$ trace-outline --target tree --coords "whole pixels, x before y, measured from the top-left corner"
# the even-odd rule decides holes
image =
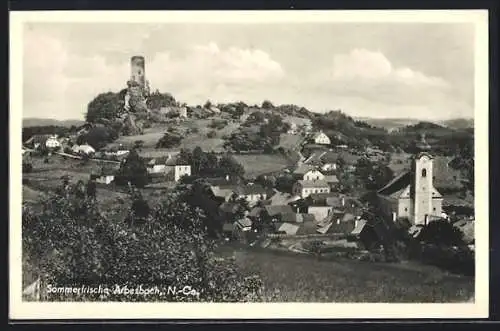
[[[208,109],[210,109],[212,106],[212,102],[209,100],[207,100],[203,107],[203,108]]]
[[[229,175],[233,177],[240,177],[244,175],[245,171],[242,165],[237,162],[231,155],[227,154],[228,155],[223,156],[219,161],[218,169],[220,169],[220,175],[225,176],[225,175]]]
[[[112,221],[119,209],[114,209],[103,212],[93,200],[81,200],[74,197],[52,196],[43,202],[43,213],[36,212],[30,208],[24,208],[22,221],[23,241],[23,251],[45,284],[57,284],[62,287],[101,286],[110,288],[110,292],[76,294],[71,297],[67,294],[51,294],[47,299],[51,301],[65,300],[88,301],[164,301],[239,302],[259,300],[261,282],[258,277],[245,277],[231,260],[217,260],[212,257],[214,242],[207,238],[203,225],[204,214],[184,202],[178,193],[168,197],[149,214],[147,223],[139,226]],[[164,295],[154,292],[149,295],[121,295],[116,292],[116,286],[126,286],[132,290],[141,285],[143,289],[158,286],[160,291],[167,291],[166,284],[185,284],[187,278],[195,295]]]
[[[87,189],[86,193],[87,197],[92,198],[90,199],[95,199],[96,197],[97,188],[96,183],[94,180],[89,180],[87,183]]]
[[[268,100],[264,100],[262,104],[262,108],[265,109],[273,109],[274,107],[275,106],[271,103],[272,102]]]
[[[148,184],[148,175],[146,166],[143,159],[140,157],[135,149],[132,149],[124,161],[121,165],[115,177],[115,182],[119,185],[127,185],[129,181],[133,186],[141,188]]]
[[[429,223],[423,227],[419,235],[418,239],[427,243],[439,245],[454,246],[459,246],[464,245],[463,237],[463,233],[457,228],[447,221],[445,220],[437,220]]]
[[[144,141],[142,140],[136,140],[134,143],[134,149],[141,150],[144,145]]]
[[[90,130],[85,134],[82,135],[77,138],[77,144],[81,145],[86,143],[91,146],[96,150],[98,150],[106,146],[107,144],[112,142],[118,138],[118,133],[112,129],[107,127],[95,127]]]
[[[175,99],[170,93],[161,93],[157,90],[156,90],[148,96],[146,103],[148,109],[155,110],[159,110],[164,107],[175,106],[177,105],[177,101]]]
[[[113,120],[118,117],[118,116],[122,110],[124,103],[123,99],[120,99],[120,95],[118,93],[108,92],[106,93],[102,93],[97,96],[88,104],[87,111],[85,118],[87,122],[92,123],[99,123],[103,120]]]
[[[170,148],[179,146],[181,144],[182,138],[181,136],[170,132],[166,132],[162,138],[157,142],[156,147],[157,148]]]

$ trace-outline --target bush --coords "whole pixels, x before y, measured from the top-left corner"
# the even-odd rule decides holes
[[[168,132],[164,134],[164,136],[156,143],[156,148],[168,148],[177,147],[181,144],[182,138],[181,136],[170,132]]]
[[[217,136],[217,132],[213,130],[211,132],[210,130],[207,134],[207,137],[210,138],[215,138]]]
[[[168,296],[157,294],[141,296],[120,295],[112,293],[72,295],[74,296],[51,294],[47,299],[51,301],[68,300],[81,301],[154,301],[245,302],[259,300],[262,283],[259,277],[245,277],[232,260],[211,258],[215,243],[207,238],[202,226],[204,216],[198,209],[186,204],[181,196],[177,194],[169,196],[160,205],[155,207],[147,218],[147,226],[129,226],[123,222],[113,221],[118,210],[101,211],[93,199],[79,198],[70,194],[70,196],[57,195],[43,202],[44,213],[38,213],[28,208],[23,209],[22,227],[23,235],[23,253],[28,257],[28,261],[35,266],[44,283],[58,284],[58,286],[107,286],[125,285],[131,289],[141,284],[144,288],[158,286],[160,290],[166,290],[163,284],[185,284],[185,280],[189,278],[189,285],[196,291],[195,295],[176,295]]]

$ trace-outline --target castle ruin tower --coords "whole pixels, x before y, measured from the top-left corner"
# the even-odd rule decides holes
[[[137,83],[140,87],[144,89],[146,85],[145,72],[145,58],[142,56],[132,56],[131,59],[131,76],[130,80],[133,82]]]

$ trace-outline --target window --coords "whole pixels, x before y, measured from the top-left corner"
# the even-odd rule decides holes
[[[404,211],[407,212],[408,210],[408,208],[404,208]]]
[[[422,177],[426,177],[427,173],[426,169],[422,169]]]
[[[436,208],[434,206],[433,211],[436,211]]]

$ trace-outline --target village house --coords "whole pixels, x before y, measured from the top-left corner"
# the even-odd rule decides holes
[[[264,206],[263,217],[272,222],[284,222],[288,221],[293,222],[297,219],[296,218],[295,214],[292,209],[289,205],[280,205],[282,206],[274,205],[276,206],[268,205]]]
[[[330,193],[330,185],[326,181],[322,180],[314,180],[310,181],[306,180],[299,180],[294,184],[293,189],[293,193],[303,198],[305,198],[311,194],[316,193]]]
[[[258,184],[249,183],[245,185],[240,185],[235,188],[233,192],[238,199],[243,198],[248,201],[250,205],[254,205],[259,201],[267,199],[267,190],[262,186]]]
[[[287,133],[290,134],[297,134],[298,132],[298,127],[296,123],[295,122],[291,122],[290,125],[290,127]]]
[[[218,197],[225,201],[229,201],[234,192],[240,184],[238,180],[231,179],[230,176],[227,176],[223,178],[210,178],[206,179],[214,196]]]
[[[184,176],[191,176],[191,166],[182,162],[179,161],[178,158],[171,157],[169,153],[169,157],[165,163],[166,167],[165,170],[167,178],[168,179],[175,181],[173,182],[177,182]]]
[[[422,141],[418,144],[419,152],[413,157],[411,169],[403,172],[397,176],[377,192],[377,195],[380,208],[386,217],[390,217],[394,220],[397,218],[407,218],[414,224],[427,224],[430,217],[441,217],[443,197],[434,186],[433,179],[433,159],[432,155],[428,153],[429,147],[422,136]]]
[[[91,146],[87,144],[81,145],[76,145],[76,144],[72,146],[72,149],[73,153],[81,155],[80,154],[90,155],[95,153],[96,152],[95,149]]]
[[[297,180],[304,180],[304,178],[305,174],[311,171],[316,169],[316,167],[315,166],[306,164],[299,162],[296,167],[293,171],[292,173],[293,177]]]
[[[309,205],[307,209],[307,213],[310,214],[314,215],[315,219],[318,220],[322,220],[324,219],[332,213],[334,209],[334,207],[328,205],[324,202],[314,202],[310,204]]]
[[[291,236],[296,235],[299,229],[300,229],[300,225],[295,224],[286,222],[279,222],[275,224],[275,229],[276,233],[280,234],[291,235]]]
[[[130,151],[130,150],[121,145],[120,146],[112,148],[109,150],[105,151],[104,155],[105,154],[107,156],[114,156],[119,157],[127,155]]]
[[[33,147],[35,149],[50,149],[52,150],[57,149],[61,147],[61,144],[59,140],[57,135],[51,135],[45,134],[47,135],[35,135],[33,136],[24,143],[25,145]]]
[[[108,185],[113,182],[115,177],[114,172],[112,169],[108,169],[104,169],[103,168],[99,174],[92,174],[90,175],[90,179],[95,181],[97,183]]]
[[[330,139],[326,134],[321,131],[320,131],[316,133],[311,137],[311,141],[315,143],[315,144],[324,145],[329,145],[331,144],[331,140]]]
[[[324,180],[325,176],[318,170],[317,169],[313,169],[308,171],[304,174],[302,179],[308,181],[320,180]]]

